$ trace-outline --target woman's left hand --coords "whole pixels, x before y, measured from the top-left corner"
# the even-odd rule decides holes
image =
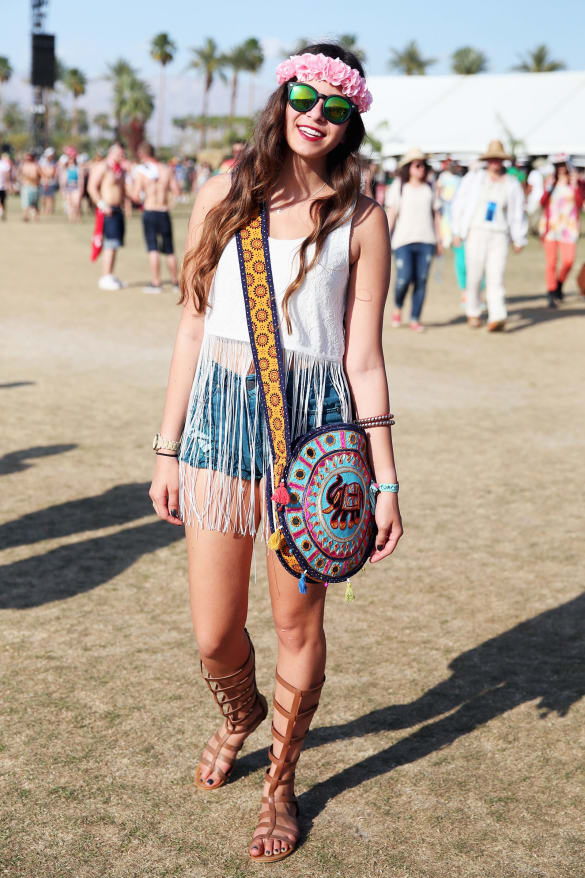
[[[370,557],[370,562],[375,563],[390,555],[394,550],[403,532],[402,522],[399,507],[397,494],[389,492],[381,492],[377,496],[375,515],[375,520],[377,528],[377,533],[375,543],[375,548]]]

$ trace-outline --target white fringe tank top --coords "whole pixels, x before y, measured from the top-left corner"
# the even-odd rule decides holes
[[[210,288],[208,309],[205,316],[204,335],[194,378],[180,454],[180,506],[183,519],[189,525],[197,523],[206,529],[255,535],[254,491],[250,491],[249,477],[242,472],[243,442],[248,444],[253,474],[258,443],[262,450],[262,477],[270,466],[270,446],[257,392],[255,408],[250,416],[246,410],[247,377],[253,372],[254,366],[247,325],[236,242],[233,236],[222,253]],[[288,385],[292,377],[293,391],[290,424],[291,440],[307,431],[309,413],[312,426],[321,426],[326,386],[335,388],[341,402],[341,420],[346,421],[352,418],[351,398],[342,362],[345,350],[345,331],[344,324],[349,273],[351,218],[328,234],[318,261],[306,274],[303,284],[289,297],[288,308],[293,331],[289,335],[282,309],[284,294],[298,272],[300,247],[304,239],[268,239],[281,339]],[[214,431],[215,459],[211,467],[211,448],[212,384],[218,365],[222,368],[221,403],[224,425]],[[204,469],[194,450],[198,448],[209,452]],[[310,264],[315,248],[314,244],[308,248],[306,259]],[[239,421],[239,436],[229,426]],[[237,405],[241,418],[233,418]],[[205,480],[201,488],[197,483],[203,475]]]

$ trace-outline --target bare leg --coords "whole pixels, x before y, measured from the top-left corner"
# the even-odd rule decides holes
[[[148,252],[153,286],[160,286],[160,261],[158,252],[154,250]]]
[[[109,275],[113,273],[114,266],[116,254],[116,250],[111,248],[104,248],[103,253],[103,276]]]
[[[273,614],[278,640],[278,659],[277,670],[280,676],[294,687],[305,691],[319,685],[323,680],[326,656],[326,644],[323,622],[326,589],[320,584],[309,584],[306,595],[299,594],[297,579],[287,572],[271,550],[268,554],[268,571]],[[251,856],[274,855],[285,851],[298,840],[298,830],[292,829],[289,836],[290,843],[273,837],[255,836],[250,849]],[[275,686],[275,698],[285,709],[291,710],[293,695],[277,682]],[[294,784],[292,780],[277,787],[274,795],[276,802],[280,798],[290,798],[294,791]],[[286,732],[286,720],[275,710],[274,719],[275,728],[283,736]],[[304,735],[311,721],[301,719],[295,724],[294,736]],[[294,761],[303,743],[288,748],[287,761]],[[273,754],[278,758],[284,745],[274,736],[272,742]],[[295,818],[296,810],[292,804],[287,809],[290,818]],[[268,797],[269,781],[264,782],[263,796]],[[270,774],[273,775],[275,766],[271,763]],[[305,709],[310,704],[302,704]]]
[[[254,537],[238,535],[232,532],[224,533],[186,526],[186,530],[192,621],[200,657],[209,674],[218,677],[233,673],[245,664],[249,653],[249,643],[244,631],[248,607],[249,578]],[[200,772],[201,779],[214,785],[221,777],[202,764]],[[226,743],[238,747],[248,735],[233,733]],[[195,488],[198,502],[202,502],[205,481],[204,477],[198,479]],[[225,772],[231,768],[232,759],[222,757],[221,752],[216,763]],[[260,505],[256,497],[255,508],[259,509]],[[252,490],[259,491],[257,485]]]
[[[171,277],[172,284],[176,286],[178,283],[178,272],[177,259],[175,254],[167,254],[167,263]]]

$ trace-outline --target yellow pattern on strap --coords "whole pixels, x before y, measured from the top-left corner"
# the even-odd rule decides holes
[[[257,217],[240,233],[248,293],[249,310],[257,351],[257,363],[260,373],[259,377],[262,383],[273,448],[273,487],[279,486],[287,458],[285,401],[281,390],[279,363],[276,346],[276,336],[279,332],[279,327],[274,325],[262,234],[261,218]]]

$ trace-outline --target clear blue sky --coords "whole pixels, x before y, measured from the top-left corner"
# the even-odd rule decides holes
[[[311,0],[213,0],[50,0],[45,30],[57,34],[57,55],[66,65],[79,67],[91,77],[101,76],[107,62],[122,55],[149,77],[158,70],[148,56],[148,43],[155,33],[166,30],[177,43],[180,51],[172,67],[175,74],[183,71],[189,58],[188,49],[212,35],[224,50],[253,34],[277,51],[278,45],[289,46],[300,36],[319,38],[343,32],[356,33],[367,54],[367,71],[371,74],[384,74],[390,47],[402,47],[409,39],[416,39],[423,54],[439,59],[431,73],[448,73],[450,52],[465,43],[481,49],[488,55],[492,72],[504,72],[517,61],[518,53],[545,41],[554,57],[564,60],[570,70],[585,68],[583,41],[585,10],[584,0],[569,0],[555,4],[541,0],[496,0],[483,4],[462,0],[448,2],[379,0],[323,2]],[[26,76],[29,69],[30,0],[0,0],[0,55],[8,55],[18,76]],[[271,58],[261,78],[270,77],[275,61]]]

